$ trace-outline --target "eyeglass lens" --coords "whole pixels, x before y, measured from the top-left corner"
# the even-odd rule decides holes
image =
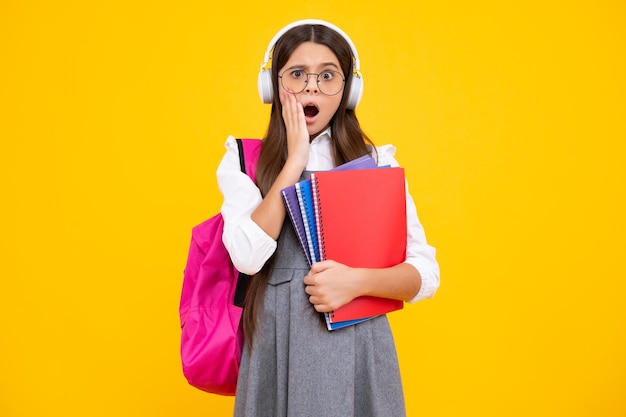
[[[314,76],[318,87],[321,92],[326,95],[336,95],[343,89],[344,79],[341,73],[331,70],[324,71],[318,74],[314,73],[308,73],[302,70],[296,69],[294,70],[288,70],[279,76],[284,89],[293,93],[298,93],[304,91],[308,85],[310,76]]]

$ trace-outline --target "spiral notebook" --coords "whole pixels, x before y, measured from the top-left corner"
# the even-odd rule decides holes
[[[315,261],[319,261],[319,251],[317,243],[317,232],[315,222],[313,200],[310,191],[310,179],[302,182],[306,184],[296,184],[281,190],[281,194],[293,227],[310,266]],[[376,167],[376,160],[367,154],[361,157],[341,165],[332,170],[365,169]],[[298,196],[297,186],[300,190],[300,199]],[[316,258],[316,249],[318,255]]]
[[[320,261],[320,254],[318,242],[318,235],[314,212],[313,199],[310,180],[306,180],[295,184],[296,193],[304,226],[305,235],[307,243],[307,249],[311,260],[311,264]]]
[[[321,260],[331,259],[352,267],[381,268],[388,267],[404,262],[406,255],[407,230],[405,177],[403,168],[396,167],[355,170],[319,172],[311,175],[311,187],[314,201],[316,222]],[[403,308],[403,301],[366,296],[359,297],[327,315],[327,322],[335,323],[380,315]]]
[[[312,265],[311,253],[309,249],[303,218],[299,204],[295,185],[281,190],[281,195],[283,199],[288,215],[290,219],[296,235],[309,265]]]

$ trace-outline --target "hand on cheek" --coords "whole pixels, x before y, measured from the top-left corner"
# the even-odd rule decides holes
[[[288,160],[293,160],[304,168],[308,161],[309,135],[302,105],[297,99],[295,95],[287,92],[282,89],[280,91],[280,99],[282,106],[282,114],[286,129],[288,146]]]

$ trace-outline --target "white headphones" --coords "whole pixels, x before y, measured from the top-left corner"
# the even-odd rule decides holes
[[[271,68],[267,67],[271,57],[271,54],[276,42],[289,30],[296,26],[309,25],[323,25],[335,31],[345,39],[349,45],[351,49],[354,61],[354,71],[353,71],[350,89],[347,100],[347,108],[354,110],[360,101],[363,91],[363,80],[360,71],[360,63],[356,49],[353,43],[346,33],[333,24],[321,20],[313,19],[307,19],[294,22],[286,26],[275,35],[270,42],[264,56],[264,61],[261,66],[258,78],[258,89],[260,97],[263,103],[270,104],[273,100],[273,90]]]

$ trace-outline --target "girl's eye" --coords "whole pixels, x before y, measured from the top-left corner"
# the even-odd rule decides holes
[[[295,70],[291,72],[291,76],[294,78],[302,78],[304,76],[304,72],[301,70]]]
[[[335,75],[334,72],[335,71],[323,71],[319,76],[320,79],[325,81],[329,81],[333,79]]]

